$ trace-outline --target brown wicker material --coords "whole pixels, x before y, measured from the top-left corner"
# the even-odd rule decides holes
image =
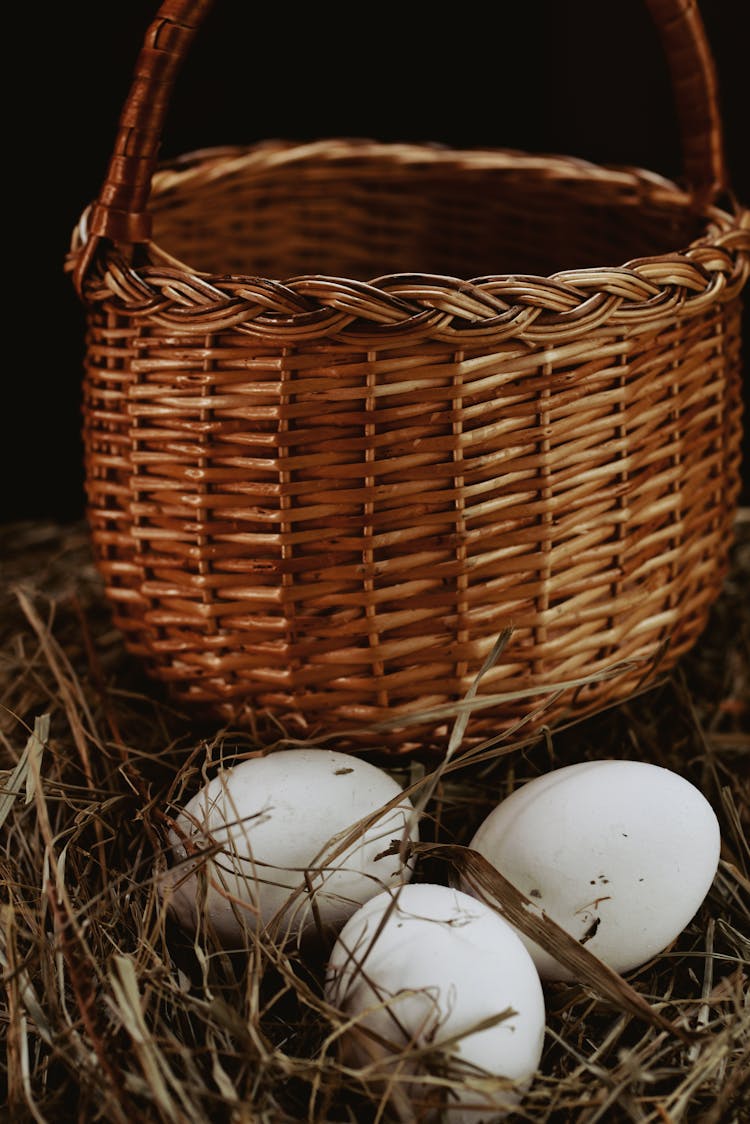
[[[740,292],[750,269],[750,212],[718,201],[726,187],[714,72],[698,13],[692,0],[649,0],[672,71],[682,129],[687,188],[645,170],[604,168],[566,157],[342,140],[203,151],[154,172],[156,148],[176,68],[209,4],[167,1],[149,32],[106,183],[75,235],[69,264],[87,306],[88,328],[84,418],[89,521],[97,561],[125,643],[184,702],[239,725],[267,714],[289,732],[402,751],[443,745],[454,714],[499,634],[513,629],[502,655],[481,682],[468,742],[525,721],[525,729],[590,712],[627,695],[694,645],[724,576],[740,479]],[[386,718],[397,723],[378,741],[356,731]]]

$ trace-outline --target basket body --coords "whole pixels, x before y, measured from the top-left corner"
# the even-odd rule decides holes
[[[622,698],[670,666],[698,638],[725,571],[738,492],[741,434],[740,293],[748,272],[748,224],[715,209],[698,215],[681,189],[646,172],[606,170],[565,159],[337,141],[204,153],[158,173],[151,188],[156,240],[139,268],[113,254],[89,281],[84,427],[89,518],[96,558],[125,643],[177,697],[218,718],[240,724],[268,717],[293,735],[335,736],[348,746],[375,745],[370,727],[387,721],[376,742],[391,751],[444,746],[455,712],[500,633],[512,630],[502,654],[481,681],[466,742],[579,716]]]

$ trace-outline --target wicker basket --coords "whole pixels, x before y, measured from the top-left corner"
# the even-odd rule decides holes
[[[513,631],[479,686],[465,744],[521,724],[525,730],[589,713],[626,696],[688,650],[701,632],[725,571],[740,477],[740,292],[750,269],[750,214],[726,197],[715,73],[693,0],[649,0],[670,66],[682,130],[687,188],[640,169],[604,168],[571,158],[344,140],[203,151],[155,171],[157,147],[175,73],[209,5],[203,0],[166,0],[147,36],[105,184],[75,232],[69,263],[88,315],[84,419],[88,512],[95,555],[125,644],[180,700],[212,718],[242,724],[268,718],[276,731],[403,751],[443,746],[458,707],[499,635]],[[387,724],[375,744],[369,726]]]

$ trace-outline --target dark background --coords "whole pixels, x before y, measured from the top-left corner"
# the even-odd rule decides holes
[[[541,0],[537,3],[445,6],[408,4],[261,6],[242,0],[219,0],[182,71],[161,152],[166,157],[205,146],[266,140],[364,136],[382,140],[435,141],[461,147],[489,145],[579,155],[599,162],[633,164],[680,178],[680,155],[670,87],[656,35],[643,5],[637,0]],[[13,202],[5,211],[10,249],[6,259],[5,435],[2,445],[4,490],[0,518],[76,520],[83,514],[79,400],[83,349],[83,314],[62,267],[72,228],[99,187],[113,143],[117,120],[143,34],[157,7],[156,0],[82,1],[44,13],[44,29],[35,5],[27,5],[22,35],[43,47],[43,55],[17,93],[6,134],[6,176]],[[701,9],[718,70],[732,186],[740,199],[750,204],[748,29],[745,0],[702,0]]]

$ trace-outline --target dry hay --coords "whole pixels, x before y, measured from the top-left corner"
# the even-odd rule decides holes
[[[203,727],[171,705],[123,652],[119,636],[112,628],[90,560],[85,529],[26,524],[4,528],[0,666],[1,861],[0,950],[4,1000],[0,1022],[8,1046],[3,1101],[14,1121],[208,1124],[301,1121],[374,1121],[388,1118],[386,1103],[364,1072],[340,1063],[335,1042],[342,1022],[322,997],[323,949],[285,950],[256,936],[243,954],[223,952],[207,930],[189,937],[166,917],[154,885],[171,810],[186,799],[217,766],[257,751],[259,741],[250,733]],[[719,873],[699,913],[667,952],[622,979],[602,967],[584,948],[548,929],[545,941],[576,964],[578,983],[546,985],[547,1033],[540,1074],[513,1121],[741,1124],[750,1098],[750,880],[747,825],[750,808],[750,511],[739,516],[731,574],[701,642],[670,676],[638,697],[583,722],[522,741],[492,743],[449,761],[388,759],[379,762],[426,804],[416,878],[444,882],[466,862],[509,917],[520,913],[511,889],[476,862],[464,847],[478,823],[500,797],[531,776],[570,762],[601,757],[636,758],[673,768],[701,787],[718,813],[724,839]],[[453,1080],[437,1056],[426,1060],[425,1094],[447,1090]]]

